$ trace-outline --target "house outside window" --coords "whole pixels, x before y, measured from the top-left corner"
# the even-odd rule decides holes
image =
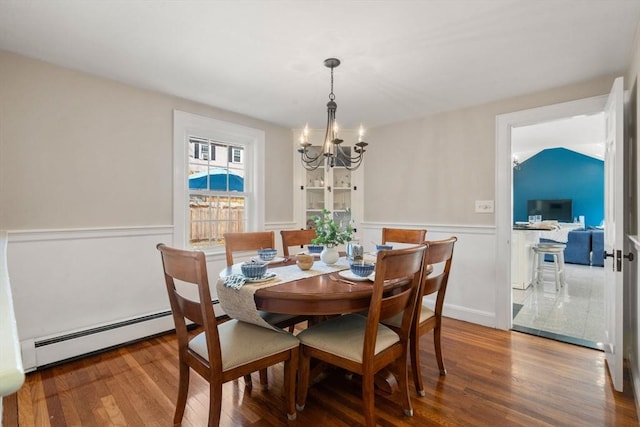
[[[229,153],[229,162],[232,163],[242,163],[242,148],[237,147],[233,147],[228,151]]]
[[[262,229],[264,222],[264,196],[264,178],[264,133],[258,130],[187,113],[174,111],[174,196],[175,238],[183,247],[204,250],[212,253],[224,251],[224,232],[241,232]]]

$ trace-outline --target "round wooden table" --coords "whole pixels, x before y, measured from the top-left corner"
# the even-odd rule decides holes
[[[332,272],[263,288],[256,291],[254,297],[257,309],[268,312],[297,315],[336,315],[363,311],[369,308],[373,285],[372,280],[346,282],[337,272]],[[388,283],[384,286],[389,292],[408,283],[407,279]],[[273,268],[295,264],[295,256],[285,262],[272,264]],[[222,273],[229,274],[229,268]]]

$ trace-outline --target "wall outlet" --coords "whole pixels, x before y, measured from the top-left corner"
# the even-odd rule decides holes
[[[475,212],[478,213],[493,213],[494,211],[494,201],[492,200],[476,200],[475,203]]]

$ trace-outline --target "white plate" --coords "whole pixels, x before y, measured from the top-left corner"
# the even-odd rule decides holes
[[[245,277],[246,282],[249,283],[256,283],[263,282],[271,280],[276,277],[276,273],[272,272],[266,272],[262,277],[258,278],[251,278]]]
[[[353,273],[351,270],[347,269],[348,270],[342,270],[338,272],[339,275],[344,278],[349,280],[356,281],[369,281],[367,280],[373,281],[375,277],[375,272],[370,275],[366,277],[359,276]]]
[[[285,258],[283,257],[277,256],[273,259],[269,261],[264,261],[262,260],[258,257],[254,257],[251,259],[257,261],[255,262],[260,262],[268,264],[282,263],[281,262],[285,261]]]

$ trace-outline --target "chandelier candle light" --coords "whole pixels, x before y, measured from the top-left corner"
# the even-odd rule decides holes
[[[363,141],[364,130],[361,125],[359,132],[358,141],[353,148],[354,156],[351,156],[340,144],[344,141],[338,137],[338,127],[335,116],[337,107],[333,90],[333,70],[340,65],[340,60],[333,58],[329,58],[324,61],[324,65],[331,69],[331,91],[329,95],[329,101],[327,104],[327,123],[324,140],[321,151],[314,154],[308,149],[313,145],[308,142],[308,127],[306,126],[300,137],[300,147],[298,151],[301,155],[302,164],[308,170],[315,170],[324,163],[327,169],[336,166],[343,166],[349,170],[354,170],[358,168],[362,162],[365,148],[368,144]]]

